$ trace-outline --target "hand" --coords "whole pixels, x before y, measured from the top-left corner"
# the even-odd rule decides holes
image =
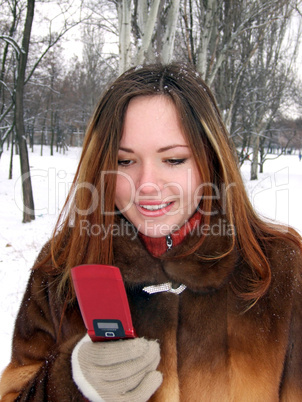
[[[161,384],[162,380],[162,374],[156,370],[160,359],[160,352],[158,342],[139,338],[125,340],[98,342],[93,343],[87,334],[76,346],[72,353],[72,369],[73,379],[83,394],[90,400],[94,402],[146,402]]]

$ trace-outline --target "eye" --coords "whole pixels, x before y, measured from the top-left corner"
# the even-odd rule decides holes
[[[132,165],[134,162],[133,160],[125,159],[119,159],[118,161],[118,165],[120,166],[124,166],[124,167]]]
[[[170,158],[172,159],[167,159],[164,161],[170,165],[180,165],[186,162],[187,160],[187,158]]]

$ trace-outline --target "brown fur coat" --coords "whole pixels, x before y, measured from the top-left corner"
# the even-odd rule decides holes
[[[299,250],[281,240],[276,240],[266,251],[272,266],[272,282],[269,292],[244,314],[245,305],[233,289],[243,286],[250,271],[246,263],[241,261],[236,250],[217,261],[204,261],[199,257],[220,254],[229,248],[228,236],[209,235],[200,249],[192,255],[176,260],[155,258],[149,254],[138,238],[131,240],[125,236],[115,238],[115,265],[120,268],[126,285],[134,326],[138,335],[151,339],[159,339],[161,350],[161,360],[159,368],[164,377],[163,384],[153,396],[150,401],[173,402],[239,402],[280,401],[295,402],[302,401],[302,301],[300,275],[302,260]],[[84,335],[86,331],[77,305],[68,307],[62,317],[63,305],[56,297],[56,278],[42,269],[35,269],[31,274],[25,295],[16,321],[11,362],[4,372],[1,381],[0,393],[3,401],[82,401],[83,397],[72,379],[70,357],[74,346]],[[141,290],[144,286],[166,282],[186,285],[187,289],[179,295],[166,292],[149,295]],[[196,239],[188,235],[183,243],[168,252],[168,256],[187,250]]]

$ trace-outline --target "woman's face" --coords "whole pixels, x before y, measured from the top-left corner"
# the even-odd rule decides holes
[[[118,170],[115,202],[117,207],[126,218],[142,233],[151,237],[160,237],[165,236],[181,227],[195,211],[200,201],[201,183],[201,178],[191,151],[187,143],[173,102],[165,96],[140,96],[130,101],[125,117],[124,128],[118,155]]]

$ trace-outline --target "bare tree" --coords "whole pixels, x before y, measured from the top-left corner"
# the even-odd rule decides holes
[[[15,102],[15,117],[16,131],[20,155],[20,162],[22,179],[23,207],[24,205],[23,214],[23,223],[28,222],[35,219],[33,193],[30,174],[30,170],[24,124],[24,115],[23,102],[24,96],[25,74],[27,63],[32,26],[34,14],[35,0],[27,0],[27,10],[23,34],[21,50],[18,55],[18,66],[16,83]]]
[[[35,0],[28,0],[24,4],[22,1],[14,0],[12,8],[7,1],[8,9],[12,14],[12,21],[10,30],[8,35],[1,35],[0,37],[9,47],[5,45],[2,55],[2,66],[1,73],[3,77],[7,67],[9,49],[11,49],[11,59],[15,61],[13,73],[8,77],[9,81],[3,79],[0,83],[2,88],[1,94],[9,92],[12,97],[8,106],[2,95],[3,102],[1,106],[3,112],[0,117],[1,131],[1,148],[8,135],[15,127],[20,156],[20,161],[22,180],[22,186],[24,207],[23,216],[23,222],[29,222],[35,218],[33,197],[30,174],[24,119],[24,88],[47,53],[62,37],[66,32],[79,23],[80,18],[77,14],[76,20],[70,16],[70,9],[71,5],[62,5],[60,11],[63,16],[69,15],[65,17],[60,30],[54,33],[50,27],[48,39],[39,56],[34,61],[30,56],[30,44],[35,6]],[[13,117],[10,122],[7,119],[8,113],[13,110]],[[21,24],[23,12],[26,12],[23,28],[21,30]],[[21,46],[17,43],[20,39]]]
[[[244,46],[251,46],[256,41],[257,49],[246,65],[244,73],[241,78],[240,87],[237,93],[236,105],[234,109],[232,132],[241,133],[244,137],[241,153],[242,160],[249,157],[251,161],[251,180],[257,179],[259,167],[263,170],[263,164],[266,158],[265,146],[272,144],[273,136],[271,129],[274,119],[280,115],[281,108],[285,103],[286,98],[293,89],[294,81],[291,72],[296,55],[298,42],[291,40],[290,44],[286,42],[287,28],[293,8],[291,4],[284,3],[272,13],[259,15],[256,21],[257,25],[266,27],[264,34],[259,30],[244,35]],[[269,26],[265,25],[268,17],[272,18]]]
[[[16,65],[16,59],[21,51],[20,47],[14,38],[20,21],[21,15],[24,9],[24,5],[19,0],[15,0],[10,3],[2,3],[3,15],[1,19],[1,29],[2,33],[0,36],[1,54],[2,52],[0,79],[0,96],[1,100],[0,111],[0,158],[3,151],[4,142],[8,139],[10,135],[13,137],[15,123],[13,115],[14,105],[14,89],[15,77],[12,71],[15,71]],[[7,20],[7,14],[11,14],[11,20]],[[10,48],[14,48],[14,52],[10,52]]]
[[[116,3],[119,30],[118,34],[119,42],[119,73],[123,72],[132,65],[137,65],[157,60],[166,63],[171,62],[174,51],[174,43],[179,14],[180,4],[180,0],[155,0],[151,2],[147,0],[117,0]]]

